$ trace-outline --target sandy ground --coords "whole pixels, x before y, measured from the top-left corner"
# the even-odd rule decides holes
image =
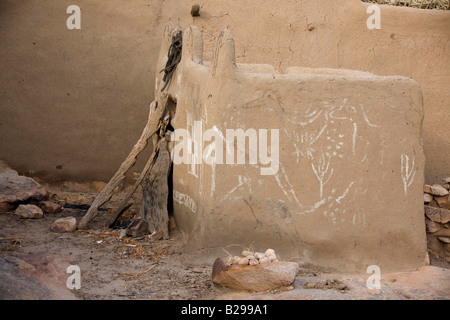
[[[86,211],[84,208],[65,208],[62,212],[55,214],[45,214],[43,219],[19,219],[11,212],[0,214],[0,280],[0,299],[52,299],[121,300],[128,299],[177,300],[278,299],[282,300],[337,299],[450,299],[450,270],[441,264],[428,266],[414,272],[382,275],[381,289],[368,289],[366,285],[367,275],[343,275],[309,265],[301,265],[300,271],[292,286],[260,293],[254,292],[233,290],[216,285],[211,280],[212,265],[198,263],[182,252],[181,235],[176,229],[172,230],[170,240],[152,241],[146,237],[142,238],[119,237],[120,231],[103,227],[103,222],[117,204],[120,195],[116,195],[105,207],[108,211],[101,211],[91,224],[89,230],[78,230],[72,233],[57,233],[50,231],[51,224],[60,217],[73,216],[79,221]],[[96,193],[68,193],[60,192],[52,195],[53,201],[63,204],[74,203],[90,204]],[[68,289],[66,283],[71,273],[67,273],[67,268],[71,265],[77,265],[81,271],[81,289]],[[343,291],[340,286],[327,285],[327,279],[329,284],[337,280],[346,287]],[[127,214],[130,218],[139,209],[133,206]],[[138,204],[140,199],[134,199]]]

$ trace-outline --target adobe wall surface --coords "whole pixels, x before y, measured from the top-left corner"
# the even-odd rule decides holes
[[[291,66],[352,69],[372,72],[378,75],[399,75],[414,78],[423,88],[425,113],[423,139],[426,158],[425,176],[428,183],[433,183],[450,174],[450,165],[445,155],[450,146],[447,132],[450,100],[450,67],[447,62],[450,39],[450,12],[381,6],[381,30],[368,30],[366,26],[368,4],[358,0],[340,1],[327,0],[277,1],[257,1],[243,0],[231,5],[221,1],[196,1],[201,5],[200,17],[194,18],[189,14],[192,3],[178,0],[163,1],[145,0],[121,1],[115,0],[102,3],[81,0],[76,3],[82,10],[82,30],[70,30],[66,29],[67,7],[73,3],[69,1],[36,1],[32,2],[2,1],[0,6],[2,41],[0,72],[1,89],[0,156],[23,173],[35,173],[42,177],[60,180],[108,180],[118,167],[140,134],[147,116],[148,105],[154,99],[153,86],[161,35],[168,20],[184,26],[195,24],[204,33],[205,60],[212,60],[214,44],[219,31],[229,26],[235,37],[238,63],[266,63],[283,70]],[[139,160],[135,170],[140,171],[144,161]]]
[[[232,244],[257,245],[256,251],[270,247],[286,257],[299,257],[308,262],[347,271],[364,272],[369,265],[378,265],[384,270],[414,269],[423,263],[426,252],[425,229],[423,214],[424,159],[421,138],[423,115],[423,101],[421,89],[416,81],[403,77],[375,75],[358,71],[291,67],[281,74],[269,65],[236,64],[234,42],[229,30],[220,31],[212,62],[204,62],[202,34],[197,27],[191,25],[183,34],[183,57],[166,92],[176,101],[176,114],[172,121],[175,132],[172,148],[174,156],[173,183],[174,216],[187,237],[187,249],[215,257]],[[174,26],[167,24],[157,68],[163,69]],[[243,146],[232,136],[241,128],[248,135]],[[155,88],[155,96],[160,97],[163,83],[159,75]],[[238,163],[239,154],[246,156]]]
[[[159,1],[134,0],[136,1],[0,1],[0,27],[1,37],[0,62],[0,158],[5,160],[22,173],[54,180],[92,181],[99,180],[108,181],[128,154],[144,128],[148,114],[148,107],[153,98],[153,87],[155,71],[154,57],[158,55],[161,35],[159,29]],[[66,26],[66,21],[70,15],[66,13],[67,6],[77,4],[81,10],[81,30],[69,30]],[[137,172],[146,160],[139,159]]]
[[[397,75],[410,77],[419,82],[423,90],[425,114],[423,138],[426,161],[425,176],[428,183],[437,183],[450,174],[450,163],[446,156],[450,151],[450,141],[446,129],[450,120],[450,66],[448,62],[450,39],[450,11],[426,10],[380,5],[381,13],[381,30],[369,30],[366,25],[366,21],[370,15],[365,12],[369,4],[358,0],[340,1],[326,0],[279,1],[275,4],[271,1],[253,1],[245,0],[236,5],[227,5],[219,1],[198,1],[201,7],[201,16],[193,19],[189,13],[191,4],[180,1],[165,1],[162,10],[162,20],[188,25],[192,23],[199,27],[203,33],[205,41],[205,60],[211,60],[213,53],[215,40],[220,31],[228,26],[232,31],[236,44],[236,60],[242,63],[263,63],[272,65],[281,70],[293,66],[347,69],[367,71],[379,75]]]

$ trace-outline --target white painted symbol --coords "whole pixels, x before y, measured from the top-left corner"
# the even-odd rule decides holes
[[[320,199],[324,198],[323,197],[323,188],[332,176],[334,170],[333,167],[328,175],[328,173],[330,162],[331,156],[327,156],[323,153],[322,153],[319,159],[319,161],[317,167],[312,163],[311,162],[312,168],[319,182],[320,188]],[[327,178],[325,177],[328,176]]]
[[[194,200],[186,194],[183,194],[175,190],[173,192],[173,199],[178,203],[187,207],[191,212],[196,213],[197,209],[197,206]]]
[[[405,195],[407,195],[407,191],[410,186],[414,180],[415,175],[417,171],[417,168],[415,168],[415,156],[413,156],[411,166],[410,163],[410,159],[408,155],[402,154],[401,157],[401,175],[403,182]]]

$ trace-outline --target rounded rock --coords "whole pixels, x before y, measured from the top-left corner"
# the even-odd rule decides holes
[[[241,258],[238,260],[238,265],[248,265],[249,261],[249,259],[245,257]]]
[[[277,259],[277,256],[275,254],[271,254],[266,257],[272,262]]]
[[[244,250],[243,252],[242,250],[242,255],[243,257],[250,256],[254,255],[254,253],[250,251],[246,250]]]
[[[264,253],[258,252],[256,252],[255,255],[256,258],[259,259],[266,257]]]
[[[263,257],[259,259],[259,263],[261,264],[268,263],[272,262],[266,257]]]
[[[232,265],[234,261],[234,257],[233,256],[229,256],[226,260],[226,262],[227,264]]]
[[[258,259],[254,258],[249,260],[249,265],[255,266],[253,265],[258,265],[259,263]]]
[[[237,256],[234,256],[233,259],[232,265],[238,265],[239,261],[241,258]]]
[[[444,196],[449,194],[449,191],[442,186],[443,185],[437,184],[435,184],[431,186],[431,194],[438,196]]]

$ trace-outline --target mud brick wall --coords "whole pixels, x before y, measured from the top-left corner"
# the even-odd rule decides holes
[[[189,161],[173,165],[174,213],[178,226],[186,233],[187,249],[212,258],[221,253],[220,249],[233,244],[273,247],[283,257],[299,257],[308,262],[347,271],[364,272],[369,265],[378,265],[383,271],[415,268],[423,264],[426,253],[425,223],[423,213],[424,156],[422,142],[423,100],[420,86],[415,80],[398,76],[380,76],[352,70],[316,69],[293,67],[281,73],[269,65],[236,64],[234,39],[228,28],[220,32],[211,61],[203,60],[203,35],[197,27],[189,26],[183,34],[183,56],[166,91],[160,92],[163,83],[160,76],[156,80],[155,97],[168,94],[176,104],[176,114],[172,121],[175,131],[182,129],[184,137],[173,142],[173,151],[186,141],[193,147],[182,151]],[[266,129],[271,134],[265,136],[273,160],[271,164],[258,152],[257,162],[251,162],[252,152],[257,153],[251,146],[258,140],[258,148],[265,135],[258,135],[255,140],[248,138],[244,147],[227,135],[229,129],[255,130]],[[246,155],[244,163],[228,162],[218,156],[206,163],[208,146],[213,141],[224,142],[215,151],[222,149],[222,158],[229,150]],[[164,33],[158,67],[164,68],[172,34],[178,29],[168,23]],[[207,140],[204,133],[208,131],[216,133]],[[195,155],[196,146],[203,152]]]
[[[450,185],[450,177],[443,179],[443,184],[424,185],[425,222],[426,220],[427,240],[428,252],[430,253],[430,257],[439,260],[443,259],[450,263],[450,197],[449,193]]]
[[[57,181],[72,180],[78,182],[110,179],[139,137],[147,117],[148,107],[154,97],[153,86],[161,36],[166,22],[170,21],[185,26],[193,24],[203,31],[205,60],[212,60],[216,38],[228,25],[236,42],[236,59],[238,63],[270,64],[283,71],[292,66],[361,70],[378,74],[410,77],[419,82],[423,90],[425,113],[423,131],[424,150],[426,157],[425,175],[428,184],[438,183],[442,176],[450,176],[450,167],[445,150],[450,150],[448,130],[450,93],[445,87],[450,81],[450,66],[448,62],[448,47],[450,39],[450,10],[428,10],[381,5],[381,30],[369,30],[366,26],[368,4],[357,0],[303,0],[297,1],[243,0],[231,5],[224,1],[199,0],[200,16],[193,18],[190,13],[193,2],[182,0],[112,0],[104,2],[57,0],[16,1],[6,0],[0,2],[0,28],[3,38],[0,54],[0,156],[21,173]],[[81,30],[70,30],[66,28],[67,7],[74,4],[81,8]],[[136,172],[143,167],[145,160],[137,159]]]

